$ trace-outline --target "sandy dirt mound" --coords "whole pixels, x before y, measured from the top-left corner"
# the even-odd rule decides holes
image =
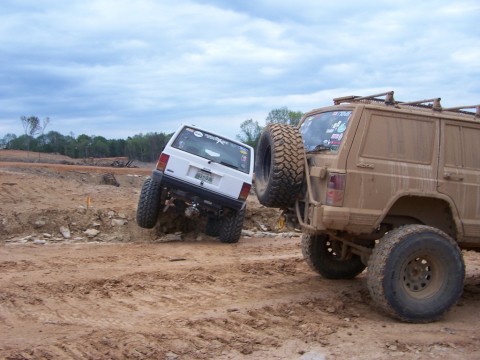
[[[460,302],[438,323],[414,325],[401,323],[383,315],[374,308],[367,290],[365,272],[353,280],[331,281],[323,279],[308,268],[301,255],[299,234],[292,229],[279,233],[276,228],[278,211],[261,207],[253,196],[249,197],[245,234],[237,244],[222,244],[217,239],[204,235],[201,223],[184,224],[180,231],[173,218],[151,230],[140,229],[135,223],[135,212],[141,185],[149,172],[142,168],[120,169],[53,164],[49,166],[9,162],[0,165],[0,358],[11,359],[344,359],[375,359],[396,358],[419,359],[480,359],[480,337],[478,333],[480,296],[480,258],[477,253],[464,252],[467,268],[466,286]],[[107,185],[104,178],[105,173],[113,173],[120,186]],[[166,230],[170,225],[178,232],[169,238]]]

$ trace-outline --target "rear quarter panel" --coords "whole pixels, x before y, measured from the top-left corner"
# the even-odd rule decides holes
[[[351,217],[356,215],[355,221],[349,220],[357,225],[356,231],[368,232],[378,225],[380,220],[388,210],[388,206],[397,198],[409,194],[414,195],[431,194],[436,192],[438,167],[439,127],[439,122],[430,116],[423,117],[405,112],[395,112],[374,108],[365,108],[350,151],[347,163],[348,173],[344,206],[350,209]]]

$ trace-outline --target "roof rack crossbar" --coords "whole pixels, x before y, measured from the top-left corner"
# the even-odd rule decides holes
[[[334,104],[337,105],[343,102],[349,102],[361,100],[370,100],[383,101],[380,99],[378,99],[378,97],[383,96],[385,96],[385,101],[384,99],[385,104],[394,104],[395,102],[393,95],[394,95],[394,91],[389,91],[387,92],[381,93],[368,96],[362,96],[364,97],[356,96],[348,96],[336,98],[334,100]]]
[[[357,96],[349,95],[351,96],[347,96],[335,98],[333,99],[334,103],[334,105],[338,105],[344,102],[351,102],[355,100],[355,99],[359,97]]]
[[[400,102],[397,104],[402,105],[420,105],[424,104],[425,105],[428,103],[432,103],[431,107],[432,107],[433,110],[436,110],[441,111],[442,109],[441,102],[440,104],[441,98],[433,98],[431,99],[426,99],[417,101],[407,102]]]
[[[480,117],[480,104],[478,105],[460,106],[456,107],[444,108],[444,110],[449,111],[458,111],[468,109],[476,109],[475,115],[476,117]]]
[[[377,97],[382,96],[386,96],[385,102],[387,102],[387,98],[389,100],[390,96],[393,100],[394,91],[389,91],[387,92],[381,93],[373,95],[361,97],[358,97],[354,100],[362,100],[373,99],[378,100],[380,99],[376,99]]]

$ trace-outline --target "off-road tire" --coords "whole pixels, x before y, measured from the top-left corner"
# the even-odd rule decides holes
[[[304,177],[305,157],[304,147],[302,137],[299,130],[289,125],[281,124],[269,124],[263,131],[261,135],[257,146],[255,166],[255,188],[258,199],[261,204],[268,207],[285,208],[293,206],[298,195],[301,189]]]
[[[223,216],[222,225],[220,229],[219,238],[222,243],[236,243],[240,240],[241,233],[243,226],[246,208],[244,207],[243,209],[236,211],[231,211]]]
[[[136,221],[139,226],[143,228],[151,229],[156,225],[158,218],[161,202],[162,187],[160,182],[155,181],[151,178],[147,178],[144,183],[142,187],[139,199],[136,216]]]
[[[219,236],[222,223],[221,219],[217,217],[209,216],[207,220],[206,228],[205,230],[205,234],[209,236],[215,237]]]
[[[465,271],[465,267],[461,251],[455,241],[445,233],[435,228],[423,225],[408,225],[391,231],[385,235],[375,247],[368,263],[367,285],[374,302],[388,314],[403,321],[417,323],[424,323],[438,320],[456,303],[463,291]]]
[[[301,241],[303,257],[309,266],[315,271],[327,279],[349,279],[353,278],[362,272],[366,267],[362,262],[358,255],[352,254],[346,259],[341,259],[339,255],[339,246],[341,245],[338,241],[330,240],[327,234],[313,235],[304,234]]]

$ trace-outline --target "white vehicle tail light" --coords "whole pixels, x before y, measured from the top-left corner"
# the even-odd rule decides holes
[[[252,185],[244,182],[241,189],[238,199],[241,200],[245,201],[247,198],[250,192],[251,186]]]
[[[326,204],[333,206],[342,206],[343,204],[344,192],[345,188],[346,176],[345,174],[331,173],[329,175],[327,188],[326,199]]]
[[[166,154],[162,153],[161,153],[157,162],[156,167],[157,170],[164,171],[166,167],[170,156]]]

